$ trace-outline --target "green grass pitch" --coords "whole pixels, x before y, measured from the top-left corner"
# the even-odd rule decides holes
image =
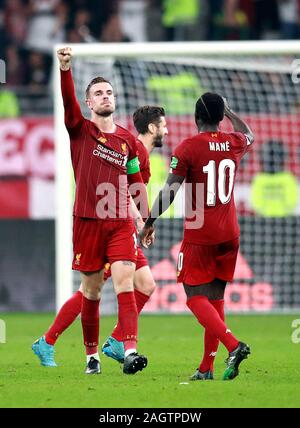
[[[204,381],[189,382],[188,379],[197,367],[202,351],[202,328],[192,316],[141,316],[139,328],[140,332],[139,351],[147,355],[149,362],[147,369],[132,376],[124,375],[118,363],[102,355],[102,375],[88,376],[84,374],[85,358],[82,342],[81,325],[78,319],[58,341],[56,347],[56,360],[59,364],[59,368],[45,368],[39,365],[37,358],[31,351],[31,344],[47,327],[52,320],[52,314],[1,314],[0,318],[6,322],[7,338],[6,344],[0,344],[0,407],[93,407],[97,408],[116,407],[160,407],[167,408],[190,407],[198,408],[215,407],[300,407],[300,343],[296,344],[291,341],[293,319],[300,318],[300,315],[258,315],[228,316],[228,325],[236,336],[250,344],[252,355],[240,365],[240,375],[233,381],[221,381],[225,365],[226,351],[221,344],[216,360],[214,381]],[[109,334],[115,322],[115,317],[102,317],[101,322],[101,345]]]

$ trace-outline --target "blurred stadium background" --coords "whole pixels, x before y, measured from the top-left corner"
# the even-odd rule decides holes
[[[55,218],[56,214],[54,182],[55,178],[53,91],[53,61],[52,50],[55,43],[88,43],[92,43],[166,41],[266,40],[299,39],[300,6],[298,0],[282,1],[256,1],[206,0],[164,1],[131,0],[125,1],[9,0],[0,2],[0,57],[6,61],[6,81],[0,89],[0,311],[53,311],[55,307]],[[235,312],[253,312],[295,311],[300,308],[300,266],[299,262],[300,212],[299,186],[300,174],[299,126],[300,114],[300,87],[297,74],[297,54],[231,57],[229,51],[222,56],[157,58],[89,56],[73,60],[78,99],[84,100],[83,91],[92,76],[103,74],[113,81],[118,97],[118,120],[132,129],[131,114],[137,106],[148,103],[162,104],[166,109],[169,133],[163,150],[154,152],[151,158],[153,191],[149,191],[153,199],[168,173],[168,163],[172,150],[180,140],[195,131],[193,123],[193,105],[200,93],[207,90],[217,91],[227,97],[231,106],[249,122],[256,136],[255,146],[240,166],[235,192],[241,230],[241,247],[234,282],[227,288],[226,309]],[[145,310],[149,312],[184,312],[186,308],[182,288],[176,285],[175,264],[182,233],[182,208],[178,197],[176,206],[157,223],[157,243],[147,253],[158,288]],[[109,284],[103,302],[103,313],[113,313],[116,307]],[[79,283],[75,277],[74,288]]]

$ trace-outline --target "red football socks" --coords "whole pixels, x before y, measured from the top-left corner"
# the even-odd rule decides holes
[[[209,370],[213,372],[214,368],[213,366],[216,354],[218,349],[219,343],[219,339],[213,334],[209,330],[205,329],[204,340],[204,355],[199,367],[200,372],[205,372]],[[225,318],[224,313],[224,299],[218,300],[208,300],[214,306],[223,322]]]
[[[84,344],[86,348],[86,354],[89,355],[98,353],[99,331],[99,306],[100,300],[90,300],[83,296],[82,297],[81,318],[84,341]]]
[[[140,314],[140,313],[147,302],[149,299],[151,297],[143,293],[136,289],[134,291],[135,298],[138,314]]]
[[[138,326],[138,313],[135,298],[133,290],[132,292],[125,292],[121,293],[117,296],[118,300],[118,318],[119,322],[123,335],[121,339],[124,343],[124,347],[125,351],[128,349],[136,349],[137,336]]]
[[[238,340],[233,336],[231,332],[227,327],[223,320],[220,318],[219,314],[213,305],[211,304],[206,296],[193,296],[187,300],[187,305],[193,313],[198,320],[201,325],[212,334],[218,338],[224,345],[227,348],[228,352],[232,352],[238,345]]]
[[[46,333],[45,338],[46,342],[51,345],[55,345],[56,341],[61,334],[70,326],[81,312],[82,298],[82,292],[78,291],[68,300],[67,300],[58,313],[53,323]]]
[[[137,308],[138,314],[140,313],[147,302],[149,299],[151,297],[143,293],[136,289],[135,288],[134,293]],[[121,341],[123,340],[123,332],[120,325],[120,321],[115,327],[112,333],[112,338],[113,336],[116,340]]]

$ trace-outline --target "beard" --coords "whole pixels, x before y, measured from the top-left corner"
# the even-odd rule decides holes
[[[158,135],[154,137],[153,142],[152,144],[154,148],[159,148],[163,146],[163,137],[162,135]]]
[[[110,116],[113,112],[114,114],[115,109],[111,106],[112,107],[106,107],[102,108],[100,107],[94,112],[99,116],[103,117],[107,117]]]

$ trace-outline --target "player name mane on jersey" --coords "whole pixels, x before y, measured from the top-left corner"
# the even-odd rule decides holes
[[[230,151],[230,144],[227,140],[226,142],[209,142],[209,147],[210,151]]]

